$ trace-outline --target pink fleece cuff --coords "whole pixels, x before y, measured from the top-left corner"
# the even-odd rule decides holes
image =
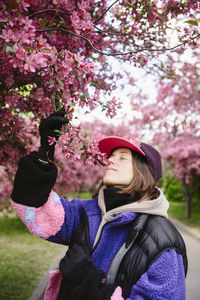
[[[64,222],[65,213],[59,197],[55,192],[51,191],[47,202],[42,206],[38,208],[26,206],[22,204],[15,203],[14,201],[11,201],[11,204],[17,214],[24,223],[33,234],[42,238],[46,239],[50,236],[54,236],[61,228]]]

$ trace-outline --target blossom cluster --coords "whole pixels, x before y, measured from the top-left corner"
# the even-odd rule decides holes
[[[106,165],[107,163],[106,155],[105,154],[100,152],[98,146],[98,139],[90,137],[89,139],[86,131],[84,134],[81,131],[80,127],[76,127],[71,125],[72,124],[68,124],[64,130],[64,134],[61,137],[57,143],[61,146],[65,158],[69,159],[69,158],[74,160],[75,161],[83,161],[87,165],[91,165],[95,164]],[[49,138],[49,143],[51,144],[55,142],[56,142],[53,138]]]

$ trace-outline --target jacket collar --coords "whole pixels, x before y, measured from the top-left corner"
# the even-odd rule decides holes
[[[160,194],[161,195],[157,198],[152,200],[148,199],[144,200],[141,202],[134,202],[124,205],[115,208],[107,212],[106,211],[106,207],[104,199],[104,189],[107,189],[106,188],[105,184],[100,190],[98,196],[98,204],[100,208],[103,218],[107,221],[111,220],[114,217],[120,214],[128,212],[141,213],[145,213],[149,214],[162,216],[168,218],[168,216],[167,211],[169,207],[169,203],[162,192],[159,188]]]

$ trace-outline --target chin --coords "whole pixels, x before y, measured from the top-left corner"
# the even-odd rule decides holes
[[[112,186],[113,184],[114,183],[110,180],[106,178],[103,178],[103,184],[107,186]]]
[[[103,178],[103,183],[104,185],[113,187],[118,185],[120,184],[108,179],[106,181],[106,177],[104,180]]]

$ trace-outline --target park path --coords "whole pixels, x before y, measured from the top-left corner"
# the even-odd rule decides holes
[[[196,239],[187,232],[185,231],[179,230],[181,233],[186,244],[188,259],[188,272],[186,280],[186,300],[200,300],[200,240]]]
[[[186,279],[186,300],[200,300],[200,234],[199,234],[195,232],[178,221],[170,218],[171,220],[174,224],[181,234],[185,242],[187,251],[188,261],[188,271]]]

